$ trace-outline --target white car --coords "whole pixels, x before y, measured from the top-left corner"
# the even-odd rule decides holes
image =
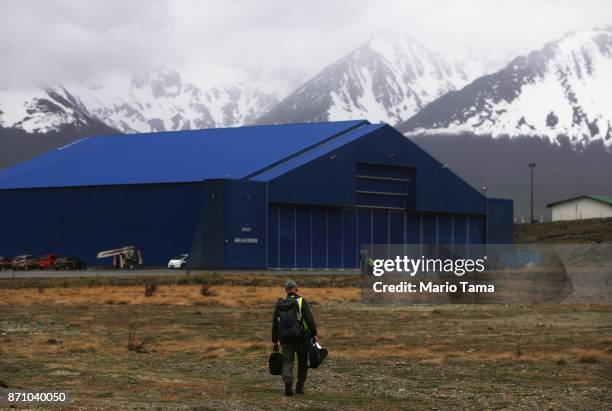
[[[171,259],[168,263],[168,268],[171,269],[176,269],[185,268],[187,264],[188,258],[188,254],[181,254]]]

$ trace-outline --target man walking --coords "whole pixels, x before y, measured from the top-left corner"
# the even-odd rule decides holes
[[[282,378],[285,384],[285,396],[293,396],[293,367],[295,354],[297,354],[298,367],[295,394],[304,394],[304,386],[307,376],[308,343],[311,338],[318,342],[316,324],[308,303],[298,294],[298,284],[293,280],[287,280],[285,284],[286,297],[278,300],[275,307],[272,328],[272,341],[277,349],[280,341],[282,349],[283,362],[282,373]]]

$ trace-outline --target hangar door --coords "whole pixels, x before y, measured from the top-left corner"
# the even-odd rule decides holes
[[[362,245],[377,244],[443,244],[478,243],[482,241],[480,222],[482,216],[454,215],[438,213],[422,213],[407,211],[411,198],[412,168],[368,163],[357,163],[355,179],[355,207],[349,208],[283,204],[269,204],[267,228],[267,267],[280,269],[307,268],[319,269],[357,268],[359,264],[359,250]]]
[[[358,267],[358,257],[360,246],[370,244],[479,244],[483,242],[483,217],[476,215],[455,215],[439,213],[420,213],[389,209],[359,207],[355,208],[342,208],[279,204],[270,204],[268,211],[267,256],[267,268],[291,269],[295,268],[332,269],[344,268],[351,269]]]
[[[349,209],[325,207],[282,205],[271,204],[268,213],[268,244],[267,259],[269,268],[331,268],[356,267],[356,254],[357,246],[354,233],[354,226],[355,212]]]

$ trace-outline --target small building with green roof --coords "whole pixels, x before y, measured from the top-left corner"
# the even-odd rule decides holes
[[[583,195],[554,202],[547,205],[552,211],[552,221],[580,220],[584,219],[601,218],[612,218],[612,196],[594,195]]]

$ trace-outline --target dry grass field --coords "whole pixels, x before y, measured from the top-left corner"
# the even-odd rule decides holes
[[[146,297],[144,293],[144,286],[104,286],[65,288],[23,288],[18,292],[8,289],[0,289],[0,304],[17,305],[52,304],[64,304],[68,305],[91,304],[95,305],[104,304],[111,305],[115,304],[193,306],[217,306],[237,308],[262,307],[271,307],[279,296],[279,287],[261,286],[236,286],[228,285],[210,286],[211,295],[204,297],[201,293],[201,286],[195,285],[176,285],[158,285],[157,289],[152,297]],[[339,301],[359,301],[361,297],[361,291],[357,288],[312,288],[303,290],[308,292],[309,300],[330,302]]]
[[[580,243],[603,244],[608,244],[612,243],[612,218],[596,219],[549,222],[537,224],[517,224],[514,226],[515,230],[515,243],[550,244],[575,244]]]
[[[144,284],[121,285],[112,281],[86,286],[47,283],[43,288],[30,283],[14,287],[9,280],[0,281],[0,379],[10,387],[37,390],[66,390],[71,398],[69,409],[276,409],[281,407],[327,409],[495,409],[609,409],[612,404],[612,307],[591,305],[445,305],[385,306],[363,305],[355,280],[344,280],[332,287],[321,279],[303,279],[302,294],[312,302],[323,342],[331,354],[321,369],[311,371],[305,397],[283,398],[280,379],[267,374],[271,317],[274,302],[283,290],[272,285],[283,280],[267,277],[242,286],[236,281],[216,281],[203,296],[200,284],[159,283],[152,297],[144,297]],[[128,328],[135,325],[137,350],[128,350]]]

